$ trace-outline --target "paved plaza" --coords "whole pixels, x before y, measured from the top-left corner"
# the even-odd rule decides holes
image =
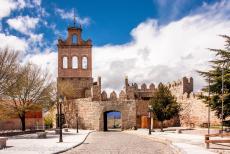
[[[76,146],[82,143],[87,136],[91,131],[87,130],[80,130],[78,134],[75,132],[77,131],[72,129],[68,131],[70,132],[63,132],[63,142],[61,143],[57,142],[59,141],[59,135],[54,133],[54,131],[48,131],[47,138],[43,139],[38,139],[36,134],[30,134],[20,135],[9,137],[8,141],[7,142],[7,148],[0,150],[0,154],[49,154],[67,150],[68,149]]]
[[[208,133],[207,132],[207,129],[203,129],[187,130],[181,132],[183,133],[179,134],[174,131],[170,131],[160,132],[157,130],[150,135],[148,134],[148,130],[146,129],[139,129],[136,131],[125,131],[126,133],[143,137],[145,137],[154,141],[156,141],[169,144],[173,147],[177,149],[177,151],[181,153],[192,154],[210,154],[219,153],[226,154],[230,154],[230,145],[229,143],[217,144],[210,144],[210,148],[209,150],[205,148],[204,139],[204,134]],[[215,133],[218,131],[216,130],[211,130],[211,133]],[[222,139],[224,138],[216,137],[216,139]]]
[[[91,133],[83,144],[69,151],[65,152],[65,154],[117,154],[167,154],[171,154],[173,153],[170,148],[166,145],[162,143],[155,142],[149,139],[135,135],[133,135],[123,132],[116,132],[112,131],[114,132],[95,132]]]

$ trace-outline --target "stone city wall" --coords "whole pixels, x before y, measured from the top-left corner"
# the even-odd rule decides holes
[[[181,103],[183,109],[180,114],[180,122],[182,126],[189,126],[189,123],[196,126],[201,126],[205,123],[208,123],[208,108],[206,104],[201,101],[198,97],[199,94],[190,93],[189,95],[186,93],[185,92],[183,96],[177,97],[177,101],[180,103]],[[220,124],[220,120],[216,117],[214,111],[211,111],[210,114],[210,121],[211,125],[218,125]]]
[[[70,128],[71,127],[76,128],[76,114],[78,110],[78,114],[79,128],[86,129],[87,129],[100,130],[98,131],[104,130],[104,113],[110,111],[117,111],[121,112],[122,129],[129,129],[135,126],[136,126],[136,105],[135,101],[123,101],[111,100],[111,99],[107,101],[94,101],[93,102],[91,98],[86,98],[82,99],[77,99],[69,101],[65,104],[64,109],[66,120]]]

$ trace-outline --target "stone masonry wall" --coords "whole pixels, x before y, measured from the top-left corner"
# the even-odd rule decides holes
[[[94,101],[93,102],[91,98],[85,98],[81,99],[77,99],[70,101],[69,102],[65,104],[64,111],[67,123],[68,123],[69,127],[77,128],[76,127],[76,113],[78,110],[79,128],[86,129],[90,129],[102,131],[104,128],[104,112],[111,111],[117,111],[121,112],[122,128],[123,129],[128,129],[133,127],[136,126],[136,102],[134,101]]]
[[[181,103],[183,109],[180,114],[180,122],[182,126],[189,126],[189,124],[193,124],[196,126],[200,126],[204,123],[208,123],[208,107],[195,95],[197,94],[192,93],[191,92],[189,96],[187,93],[183,93],[185,94],[177,98],[177,100],[180,104]],[[220,124],[220,120],[216,117],[213,111],[211,111],[210,114],[210,121],[211,125],[218,125]]]

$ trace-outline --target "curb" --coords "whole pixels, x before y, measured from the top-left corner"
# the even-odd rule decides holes
[[[186,152],[182,149],[174,145],[173,144],[171,140],[161,137],[163,138],[160,138],[155,136],[151,136],[151,137],[146,135],[138,134],[127,131],[123,131],[126,133],[127,133],[143,137],[144,138],[152,140],[156,142],[159,142],[168,146],[172,149],[173,153],[178,154],[186,154]]]
[[[66,149],[53,153],[51,154],[58,154],[63,153],[77,147],[78,146],[79,146],[84,143],[87,138],[91,133],[95,132],[96,131],[92,131],[88,133],[83,141],[79,143],[78,144]]]

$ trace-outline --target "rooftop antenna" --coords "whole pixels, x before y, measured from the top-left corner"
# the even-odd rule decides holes
[[[74,28],[76,25],[76,19],[75,8],[74,11]]]

